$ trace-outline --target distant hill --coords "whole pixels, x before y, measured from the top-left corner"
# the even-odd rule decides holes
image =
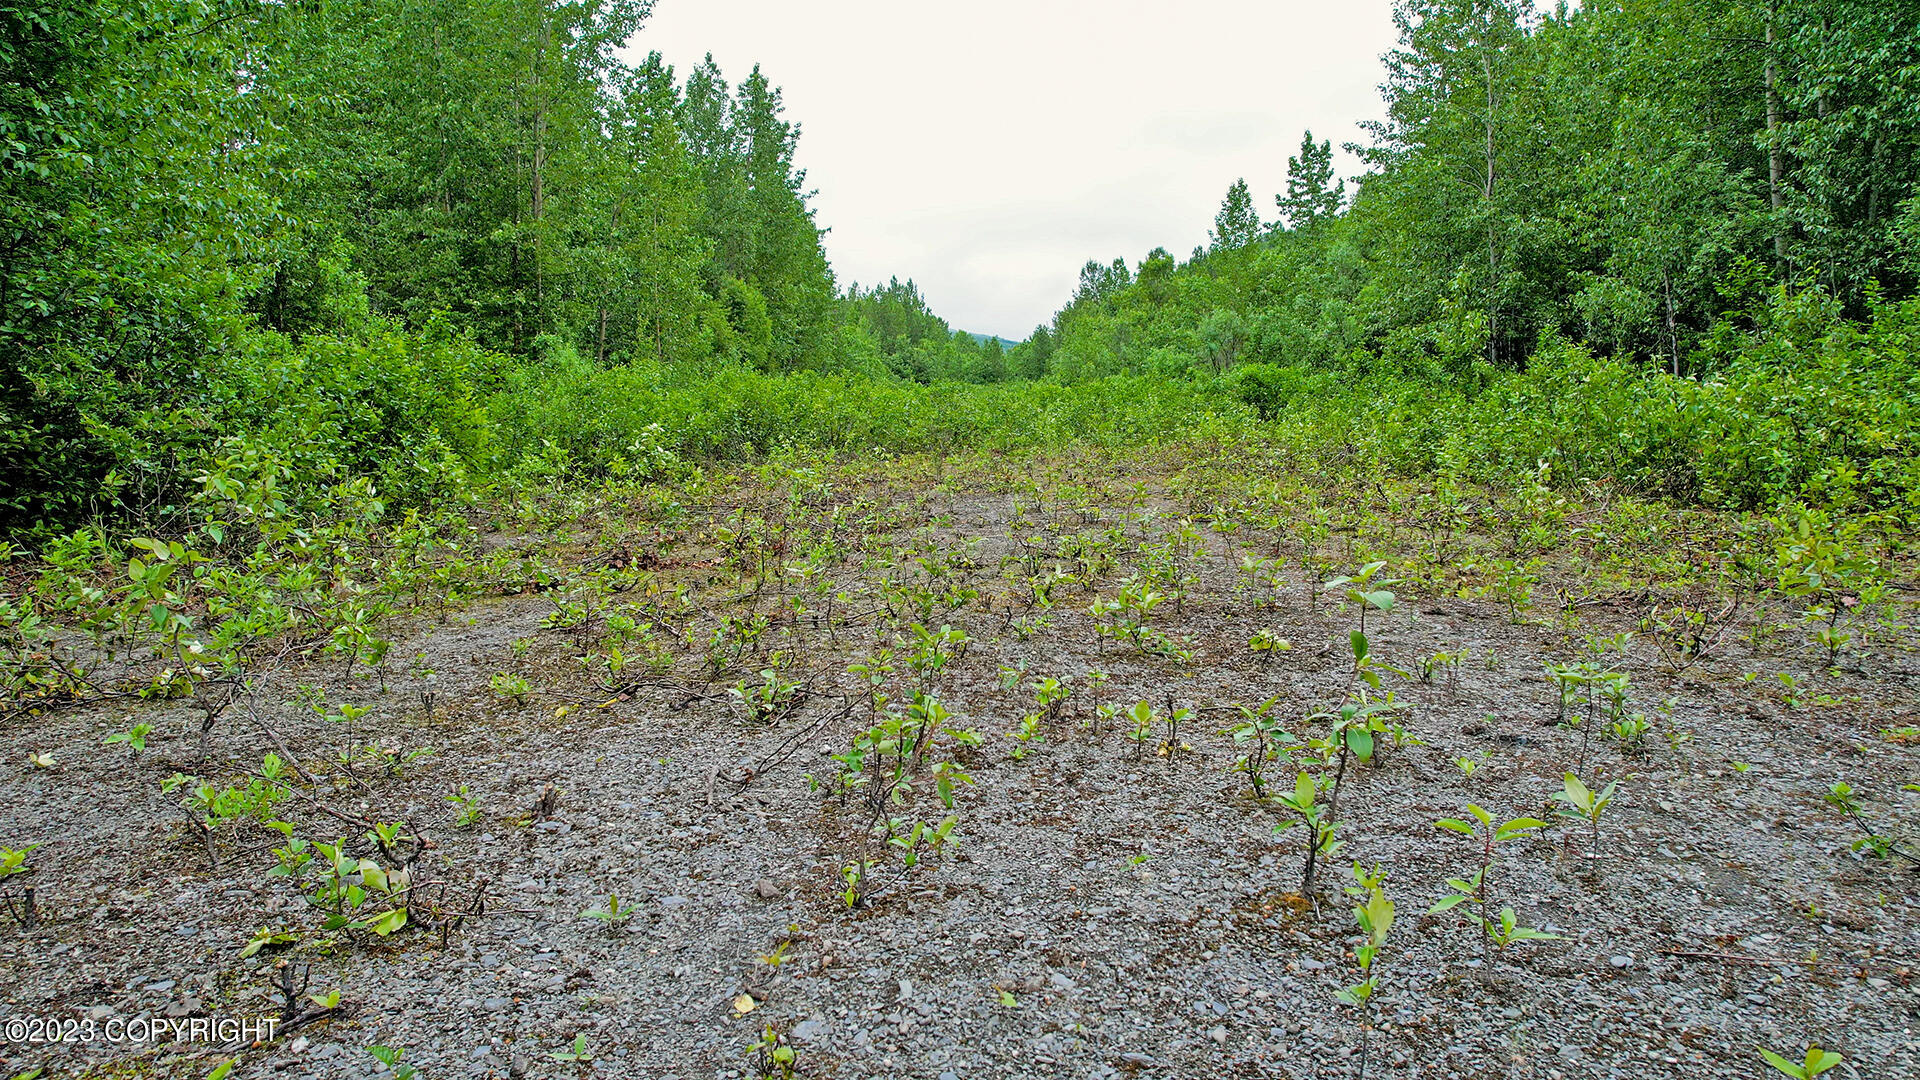
[[[1003,349],[1009,349],[1020,342],[992,335],[985,335],[971,332],[967,332],[969,337],[973,339],[976,345],[983,345],[990,340],[997,341]]]

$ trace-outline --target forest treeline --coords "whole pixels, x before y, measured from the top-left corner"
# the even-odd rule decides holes
[[[1714,369],[1727,314],[1764,302],[1776,286],[1823,290],[1855,318],[1915,288],[1912,241],[1920,231],[1912,198],[1920,171],[1920,5],[1908,0],[1605,0],[1543,12],[1524,0],[1405,0],[1394,9],[1401,45],[1385,58],[1385,115],[1354,148],[1368,169],[1351,187],[1334,176],[1331,143],[1306,137],[1266,218],[1241,179],[1228,190],[1207,245],[1182,263],[1160,248],[1134,264],[1088,262],[1071,305],[1048,327],[1049,368],[1069,378],[1180,362],[1162,348],[1224,368],[1243,360],[1337,366],[1362,351],[1391,366],[1469,378],[1477,362],[1518,369],[1547,341],[1569,341],[1687,375]]]
[[[649,0],[26,0],[0,5],[0,527],[24,535],[94,519],[135,518],[159,530],[212,487],[268,488],[295,502],[360,481],[390,506],[468,492],[513,468],[624,469],[654,453],[752,454],[787,445],[905,449],[1074,437],[1174,438],[1209,426],[1342,448],[1398,469],[1603,480],[1712,504],[1763,505],[1789,498],[1920,513],[1916,439],[1920,129],[1920,4],[1912,0],[1605,0],[1545,11],[1521,0],[1399,0],[1400,46],[1385,58],[1385,116],[1357,147],[1365,174],[1338,178],[1332,143],[1306,135],[1269,210],[1236,181],[1202,249],[1091,263],[1056,318],[1010,349],[949,327],[911,281],[841,286],[828,264],[778,87],[756,67],[733,83],[711,59],[685,72],[629,55]]]
[[[17,529],[115,513],[161,514],[222,453],[266,453],[305,480],[358,473],[463,471],[489,464],[488,399],[530,364],[737,366],[757,370],[846,369],[875,375],[994,377],[998,345],[985,351],[932,315],[911,284],[837,290],[793,155],[800,128],[785,117],[779,89],[756,67],[734,86],[712,60],[679,74],[651,55],[634,66],[620,58],[648,12],[649,0],[311,0],[29,0],[0,7],[0,527]],[[382,485],[398,494],[420,481],[387,474]]]
[[[1267,417],[1310,411],[1313,424],[1373,443],[1409,472],[1459,468],[1484,475],[1546,469],[1718,504],[1767,505],[1789,497],[1910,514],[1920,509],[1914,454],[1920,376],[1911,351],[1920,316],[1914,297],[1919,264],[1920,4],[1907,0],[1602,0],[1544,10],[1523,0],[1402,0],[1394,8],[1401,43],[1385,58],[1384,115],[1353,148],[1367,167],[1352,183],[1335,176],[1333,144],[1306,134],[1283,179],[1272,207],[1258,206],[1243,178],[1228,188],[1207,244],[1183,260],[1160,248],[1137,261],[1087,262],[1071,302],[1011,355],[1015,368],[1038,367],[1067,382],[1126,371],[1192,379],[1219,372]]]

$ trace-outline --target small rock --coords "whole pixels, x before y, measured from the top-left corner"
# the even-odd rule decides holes
[[[677,908],[685,905],[691,902],[688,897],[676,895],[670,895],[659,898],[662,906],[670,908]]]
[[[1228,1033],[1224,1026],[1216,1026],[1209,1033],[1209,1037],[1212,1041],[1221,1046],[1225,1046],[1228,1040]]]
[[[1049,984],[1054,990],[1064,993],[1074,991],[1078,985],[1070,978],[1059,972],[1053,972],[1049,978]]]
[[[1634,959],[1631,955],[1621,954],[1616,954],[1611,957],[1609,962],[1613,968],[1622,969],[1632,967],[1634,963]]]
[[[761,898],[770,900],[779,896],[779,890],[775,883],[769,878],[760,878],[753,887],[753,892]]]
[[[796,1023],[790,1031],[790,1037],[797,1042],[808,1043],[816,1043],[822,1041],[828,1033],[828,1025],[824,1020],[811,1018]]]

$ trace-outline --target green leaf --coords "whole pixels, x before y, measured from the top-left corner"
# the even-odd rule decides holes
[[[1369,652],[1369,643],[1367,637],[1357,629],[1351,632],[1350,640],[1352,649],[1356,662],[1364,661]]]
[[[1471,837],[1475,832],[1474,828],[1466,823],[1457,819],[1442,819],[1435,822],[1436,827],[1459,833]]]
[[[1443,897],[1428,909],[1428,914],[1434,914],[1447,911],[1470,898],[1460,893]]]
[[[1517,818],[1502,824],[1496,831],[1495,837],[1496,841],[1502,841],[1534,829],[1545,828],[1545,822],[1531,818]]]
[[[1364,729],[1351,728],[1346,731],[1346,739],[1348,747],[1363,761],[1370,760],[1374,752],[1374,740],[1372,732]]]
[[[1761,1053],[1764,1059],[1777,1070],[1790,1077],[1803,1078],[1807,1076],[1801,1065],[1797,1064],[1770,1050],[1762,1048]]]

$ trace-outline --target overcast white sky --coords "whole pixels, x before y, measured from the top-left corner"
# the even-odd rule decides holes
[[[1304,127],[1337,144],[1360,137],[1355,122],[1379,114],[1380,55],[1394,44],[1389,0],[1101,0],[980,0],[936,5],[903,0],[658,0],[630,59],[658,49],[681,77],[709,51],[736,84],[757,61],[783,91],[788,118],[803,125],[799,151],[839,283],[913,279],[953,327],[1021,339],[1065,303],[1087,258],[1139,260],[1158,244],[1183,257],[1205,237],[1229,183],[1244,175],[1266,220]]]

